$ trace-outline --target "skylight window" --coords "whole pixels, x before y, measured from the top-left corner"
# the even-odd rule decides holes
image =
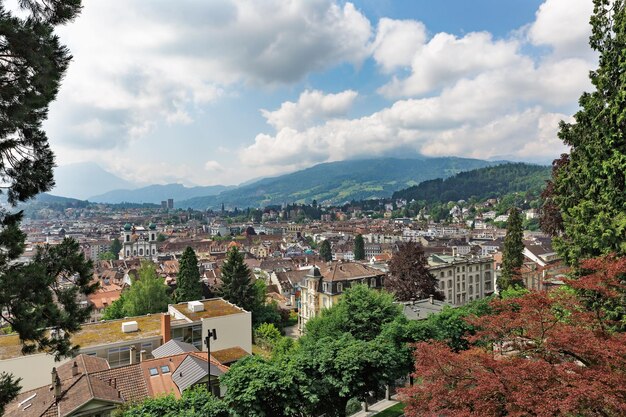
[[[151,376],[155,376],[158,375],[158,371],[157,368],[150,368],[149,371]]]

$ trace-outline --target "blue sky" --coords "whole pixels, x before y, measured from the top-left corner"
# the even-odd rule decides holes
[[[592,0],[381,0],[340,1],[328,0],[246,2],[239,0],[188,1],[142,0],[84,1],[84,12],[75,22],[57,31],[75,57],[46,125],[59,165],[90,161],[135,184],[179,182],[189,185],[235,184],[260,176],[276,175],[328,161],[391,155],[458,156],[547,162],[566,149],[556,138],[558,120],[568,120],[576,109],[578,96],[590,86],[586,75],[598,61],[587,45]]]

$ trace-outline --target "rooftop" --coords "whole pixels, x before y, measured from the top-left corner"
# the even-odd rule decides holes
[[[72,336],[72,343],[78,345],[83,349],[92,346],[99,346],[105,344],[111,344],[121,342],[128,340],[134,340],[160,336],[160,314],[155,314],[102,322],[86,324],[83,325],[81,330]],[[20,356],[22,346],[17,334],[10,334],[12,335],[0,336],[0,360],[8,359]],[[138,323],[138,331],[126,333],[122,332],[122,322],[135,321]]]
[[[202,319],[211,318],[242,313],[246,311],[220,298],[215,298],[213,299],[203,300],[199,301],[204,305],[204,311],[194,312],[188,309],[188,303],[181,303],[169,306],[192,321],[198,321]]]

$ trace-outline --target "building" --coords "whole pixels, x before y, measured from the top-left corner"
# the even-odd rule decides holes
[[[141,226],[137,227],[130,225],[128,222],[123,228],[121,233],[122,249],[122,259],[142,258],[149,259],[156,258],[157,252],[157,241],[158,233],[156,225],[152,222],[147,229]]]
[[[360,263],[348,262],[332,262],[327,264],[312,267],[302,280],[300,286],[299,330],[302,331],[308,320],[318,315],[323,309],[331,307],[337,303],[345,290],[355,284],[364,284],[376,289],[383,289],[385,274],[381,271]]]
[[[495,283],[493,261],[492,257],[472,256],[431,255],[428,259],[429,269],[432,274],[437,278],[439,290],[443,293],[447,302],[456,306],[463,305],[468,302],[486,297],[494,293]]]
[[[163,355],[159,355],[152,359],[142,359],[123,367],[111,368],[106,360],[85,355],[80,355],[56,368],[52,368],[50,384],[23,392],[6,407],[5,416],[14,417],[84,417],[88,416],[97,417],[109,416],[116,408],[125,403],[139,402],[147,398],[168,395],[180,398],[184,391],[197,385],[206,385],[210,377],[213,394],[222,396],[225,392],[219,385],[219,379],[229,368],[211,355],[210,363],[207,363],[207,353],[198,351],[193,345],[171,341],[161,347]],[[233,357],[241,358],[248,355],[237,352]]]
[[[169,209],[173,209],[174,207],[174,199],[170,198],[167,201],[167,208]]]
[[[218,336],[211,344],[212,353],[217,353],[223,350],[237,348],[248,353],[252,351],[251,330],[251,313],[219,298],[169,305],[168,313],[141,316],[95,323],[84,324],[81,330],[72,336],[72,343],[80,346],[78,353],[106,360],[111,368],[126,366],[141,359],[150,359],[154,350],[170,340],[174,340],[190,344],[201,350],[206,350],[203,339],[209,329],[215,329]],[[41,369],[50,369],[55,365],[53,356],[45,354],[22,355],[20,341],[16,334],[0,336],[0,369],[23,379],[21,383],[24,389],[30,389],[43,385],[48,381],[48,377],[41,374]]]
[[[95,261],[99,260],[101,255],[110,251],[111,247],[111,241],[92,241],[88,242],[84,242],[80,244],[81,249],[84,254],[86,258]]]

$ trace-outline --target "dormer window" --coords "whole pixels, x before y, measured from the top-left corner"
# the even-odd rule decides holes
[[[337,292],[340,293],[343,291],[343,284],[341,283],[337,283]]]
[[[374,288],[375,286],[376,288],[376,278],[371,278],[370,281],[370,287]]]

